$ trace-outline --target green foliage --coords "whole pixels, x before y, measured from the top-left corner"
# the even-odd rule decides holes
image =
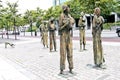
[[[11,14],[9,13],[8,8],[5,8],[3,7],[0,12],[1,12],[0,15],[1,13],[0,18],[0,28],[2,28],[9,29],[12,24],[11,18]]]
[[[36,22],[36,26],[38,29],[41,23],[41,20],[39,20]]]
[[[120,20],[119,22],[113,23],[107,23],[103,24],[104,29],[111,29],[111,27],[118,26],[120,26]]]
[[[120,14],[120,0],[116,0],[115,12]]]
[[[19,26],[29,24],[32,22],[32,23],[36,22],[36,27],[38,28],[41,23],[38,18],[42,18],[44,20],[48,20],[52,17],[56,18],[57,20],[60,15],[60,14],[62,11],[61,5],[56,6],[52,7],[47,10],[43,10],[38,7],[38,8],[35,9],[37,10],[26,10],[26,13],[25,11],[24,16],[22,16],[19,14],[18,13],[18,9],[17,9],[19,5],[17,4],[18,2],[13,3],[7,2],[7,7],[4,7],[1,3],[0,6],[0,28],[13,28],[13,25]],[[70,5],[70,10],[71,10],[70,14],[75,18],[79,18],[82,11],[86,13],[87,14],[93,14],[94,12],[94,8],[96,7],[100,7],[101,9],[101,15],[105,17],[108,17],[105,15],[109,15],[111,11],[112,13],[113,11],[119,13],[120,13],[120,0],[70,0],[64,3]],[[105,28],[109,28],[109,24],[104,24]],[[15,22],[14,20],[15,18]]]
[[[110,29],[112,24],[113,23],[107,23],[103,24],[103,29]]]
[[[70,6],[70,14],[75,18],[79,18],[80,16],[80,12],[81,12],[83,7],[81,6],[79,1],[78,0],[74,1],[75,0],[71,0],[71,1],[64,3],[67,4]]]
[[[52,7],[48,9],[48,12],[47,10],[45,16],[44,14],[44,19],[49,20],[51,17],[58,18],[60,14],[62,11],[61,6],[54,6],[56,7]]]
[[[37,27],[36,26],[32,26],[32,32],[36,31],[37,29]],[[31,27],[29,27],[29,30],[28,28],[27,32],[31,32]]]
[[[71,0],[65,3],[70,5],[71,13],[71,15],[75,18],[79,18],[80,14],[81,10],[82,11],[88,14],[93,14],[94,12],[95,7],[100,7],[101,11],[101,14],[104,15],[109,15],[111,11],[112,12],[115,11],[115,6],[117,6],[117,4],[115,0],[75,0],[77,1],[73,0]]]

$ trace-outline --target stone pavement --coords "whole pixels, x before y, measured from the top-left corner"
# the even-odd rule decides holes
[[[63,75],[59,74],[59,62],[60,64],[59,58],[60,60],[59,51],[59,40],[57,40],[57,52],[52,52],[50,53],[48,48],[44,48],[39,38],[21,38],[22,41],[15,42],[15,48],[8,47],[7,49],[4,48],[4,44],[1,44],[0,47],[0,57],[1,57],[11,66],[18,72],[23,76],[30,79],[31,80],[119,80],[120,78],[120,51],[119,53],[120,47],[120,43],[107,42],[103,42],[103,48],[104,56],[106,61],[107,69],[104,70],[100,69],[93,68],[94,65],[93,60],[92,43],[91,41],[87,41],[87,45],[86,46],[87,50],[82,52],[79,52],[79,41],[77,40],[73,40],[73,54],[74,68],[73,70],[74,74],[72,74],[68,73],[68,64],[66,60],[66,65],[65,74]],[[0,80],[19,80],[17,79],[8,79],[6,75],[5,79],[1,79]],[[1,66],[0,67],[3,66],[0,62]],[[10,71],[8,70],[8,72],[12,72]],[[0,76],[2,78],[1,73]],[[20,79],[23,80],[25,79]]]
[[[6,59],[1,58],[1,55],[0,58],[0,65],[1,63],[0,70],[0,80],[31,80],[29,78],[22,74],[12,66],[6,61]]]

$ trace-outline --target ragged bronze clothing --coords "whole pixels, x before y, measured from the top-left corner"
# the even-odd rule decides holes
[[[80,52],[82,50],[82,46],[83,46],[83,50],[85,50],[86,41],[85,34],[85,17],[83,16],[81,16],[78,23],[79,29],[79,31],[80,35],[79,33],[80,37]]]
[[[104,21],[102,16],[94,15],[93,22],[92,30],[93,40],[93,49],[94,57],[94,61],[95,65],[101,65],[105,62],[103,54],[102,43],[101,36],[102,28],[101,28],[103,24]]]
[[[51,23],[50,26],[49,31],[50,43],[50,51],[52,51],[53,50],[53,46],[54,46],[54,51],[56,51],[56,33],[55,32],[56,28],[54,23]]]
[[[74,19],[70,16],[70,14],[67,15],[63,13],[60,15],[59,22],[59,28],[61,32],[60,35],[60,70],[64,70],[65,68],[65,64],[66,56],[69,64],[69,68],[70,70],[73,69],[73,52],[72,43],[71,30],[73,29],[71,29],[74,23]]]
[[[44,47],[48,47],[48,29],[47,25],[43,24],[41,24],[41,33],[42,39],[41,37],[43,44]]]

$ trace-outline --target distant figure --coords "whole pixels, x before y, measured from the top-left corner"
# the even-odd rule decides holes
[[[80,36],[80,51],[82,51],[82,44],[83,46],[83,50],[87,50],[85,48],[86,43],[85,32],[85,25],[86,27],[85,23],[86,19],[84,13],[82,11],[81,14],[78,25],[79,26]]]
[[[42,23],[39,27],[40,30],[41,42],[43,42],[43,31],[44,23],[42,21]]]
[[[56,27],[54,23],[54,19],[50,19],[49,30],[50,43],[50,52],[51,52],[53,48],[53,44],[54,46],[54,51],[56,51],[56,32],[55,34]]]
[[[100,8],[95,8],[94,12],[93,23],[92,29],[93,41],[93,46],[94,60],[95,66],[100,68],[104,68],[106,67],[102,64],[105,62],[103,54],[102,46],[101,33],[103,29],[103,26],[104,20],[102,16],[100,16]]]
[[[44,21],[41,25],[41,33],[42,39],[41,37],[43,44],[43,46],[48,48],[48,27],[46,23]]]
[[[40,17],[38,23],[37,22],[36,26],[39,26],[40,33],[41,39],[41,43],[43,40],[43,36],[42,38],[43,32],[42,33],[43,28],[43,24],[44,25],[42,21],[43,19],[43,17]]]
[[[35,29],[35,36],[37,36],[37,31]]]
[[[63,70],[65,69],[65,64],[66,56],[69,64],[69,72],[72,73],[74,72],[72,72],[73,66],[73,53],[72,42],[72,38],[71,33],[74,22],[74,20],[69,13],[70,8],[66,5],[65,5],[61,8],[63,8],[63,13],[61,13],[59,20],[59,29],[60,33],[59,31],[60,39],[60,74],[63,74]]]

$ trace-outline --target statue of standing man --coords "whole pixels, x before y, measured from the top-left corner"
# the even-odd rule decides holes
[[[80,17],[78,24],[80,33],[80,51],[82,51],[82,47],[83,45],[83,50],[87,50],[85,48],[86,43],[85,32],[85,25],[86,27],[85,23],[86,19],[84,13],[82,11]]]
[[[60,38],[60,74],[63,74],[63,70],[65,69],[65,64],[66,56],[69,64],[69,72],[72,73],[73,65],[73,55],[72,42],[72,38],[71,34],[73,23],[74,25],[74,20],[69,13],[70,9],[69,6],[66,5],[62,6],[63,11],[60,16],[59,20],[59,24]]]
[[[50,52],[52,52],[53,48],[54,45],[54,51],[56,51],[56,35],[55,30],[56,32],[56,27],[54,23],[54,18],[51,18],[49,24],[49,31],[50,43]]]
[[[93,41],[93,48],[94,58],[94,62],[95,66],[100,68],[104,68],[106,67],[102,64],[105,62],[102,48],[101,31],[102,33],[104,20],[103,18],[100,14],[100,8],[95,8],[94,12],[93,23],[92,29]]]

